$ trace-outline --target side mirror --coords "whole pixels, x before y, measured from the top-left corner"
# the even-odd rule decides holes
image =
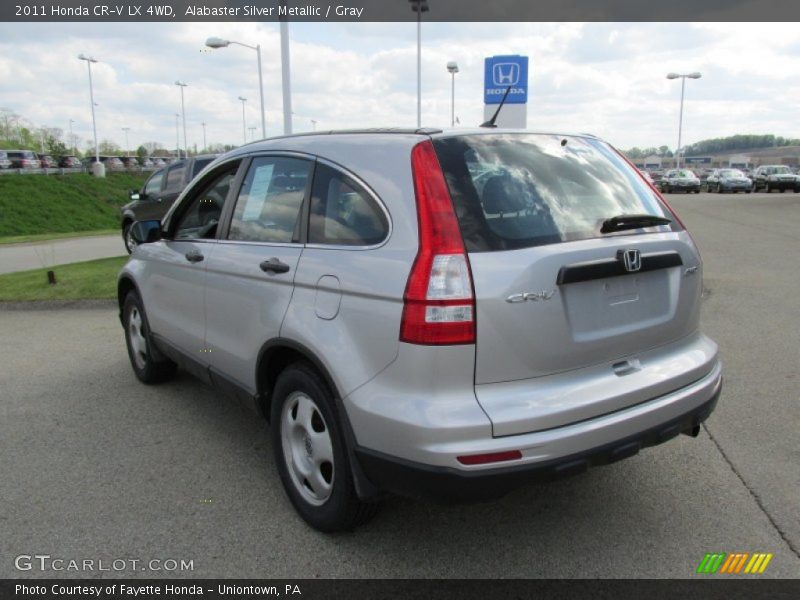
[[[141,197],[140,193],[134,190],[129,190],[129,199],[132,201],[137,201],[141,199]]]
[[[151,243],[161,239],[161,222],[158,220],[148,220],[144,221],[136,221],[131,227],[131,235],[138,245],[139,244]]]

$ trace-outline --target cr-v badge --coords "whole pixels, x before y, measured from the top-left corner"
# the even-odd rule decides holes
[[[506,302],[513,303],[517,303],[529,301],[542,301],[551,299],[555,293],[555,290],[543,290],[539,292],[529,292],[514,294],[506,298]]]

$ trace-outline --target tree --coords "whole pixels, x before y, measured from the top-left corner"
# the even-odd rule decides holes
[[[147,150],[144,145],[140,145],[136,150],[136,155],[140,160],[145,158],[148,154]]]
[[[99,150],[101,155],[116,155],[121,153],[120,147],[115,143],[111,140],[107,139],[103,139],[99,144]]]

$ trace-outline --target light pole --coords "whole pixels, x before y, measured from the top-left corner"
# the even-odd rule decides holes
[[[255,132],[257,128],[258,127],[252,126],[248,127],[248,129],[250,131],[251,137],[251,141],[254,141],[255,137]]]
[[[101,164],[99,158],[99,146],[97,138],[96,122],[95,117],[95,105],[93,97],[93,84],[92,79],[91,64],[98,62],[97,60],[92,57],[81,54],[78,57],[79,59],[87,62],[89,79],[90,99],[92,117],[93,133],[95,148],[95,161],[92,166],[93,175],[97,177],[105,177],[105,165]]]
[[[454,86],[455,74],[459,72],[458,64],[454,61],[447,62],[447,69],[451,74],[452,78],[451,89],[451,127],[454,127],[455,123],[454,100]]]
[[[203,122],[201,123],[203,130],[203,151],[206,151],[207,147],[206,138],[206,124],[207,123]]]
[[[409,0],[413,12],[417,13],[417,128],[421,127],[421,17],[423,12],[428,12],[429,8],[427,4],[427,0]]]
[[[180,114],[176,112],[175,116],[176,138],[176,158],[180,159],[180,154],[179,131],[179,122]]]
[[[186,131],[185,105],[184,102],[184,88],[189,85],[180,81],[176,81],[175,85],[180,87],[181,95],[181,110],[183,125],[183,132],[184,150],[188,159],[188,149]]]
[[[312,131],[315,131],[316,129],[317,120],[313,119],[310,119],[310,121],[312,125]]]
[[[247,100],[244,96],[239,96],[238,98],[242,103],[242,115],[243,135],[243,139],[245,144],[247,143],[246,130],[246,121],[245,104]]]
[[[680,157],[682,133],[682,121],[684,98],[685,82],[686,78],[697,79],[701,78],[701,73],[697,72],[686,74],[669,73],[666,77],[670,80],[680,78],[681,80],[681,95],[679,119],[678,144],[676,151],[676,168],[680,168]]]
[[[290,135],[292,131],[291,83],[290,62],[290,55],[288,31],[288,23],[285,16],[280,19],[281,58],[282,72],[283,117],[284,125],[284,135]],[[282,0],[281,5],[285,8],[286,2]]]
[[[130,156],[129,147],[128,132],[130,131],[130,127],[123,127],[122,129],[125,133],[125,138],[126,156]]]
[[[259,87],[261,110],[261,116],[262,136],[266,139],[266,125],[263,86],[262,66],[261,59],[261,50],[260,45],[253,46],[239,42],[215,37],[209,37],[206,42],[206,46],[215,49],[224,48],[231,44],[234,44],[255,50],[257,54],[258,65]]]
[[[75,153],[74,144],[73,130],[72,126],[75,120],[69,119],[69,137],[70,149],[71,149],[73,153]]]

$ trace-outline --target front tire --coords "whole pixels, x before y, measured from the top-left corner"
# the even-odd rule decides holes
[[[274,389],[271,410],[271,429],[273,450],[279,474],[285,490],[295,509],[308,524],[323,532],[350,530],[370,519],[377,511],[377,504],[364,502],[359,499],[355,489],[346,446],[334,397],[315,369],[304,361],[288,366],[279,376]]]
[[[123,227],[122,234],[124,243],[128,254],[132,254],[137,245],[136,241],[132,238],[131,230],[133,223],[132,221],[126,221]]]
[[[153,384],[165,381],[173,377],[177,368],[176,364],[156,351],[151,340],[149,326],[140,298],[135,292],[131,292],[126,296],[123,308],[123,321],[127,348],[132,367],[137,378],[145,384]]]

